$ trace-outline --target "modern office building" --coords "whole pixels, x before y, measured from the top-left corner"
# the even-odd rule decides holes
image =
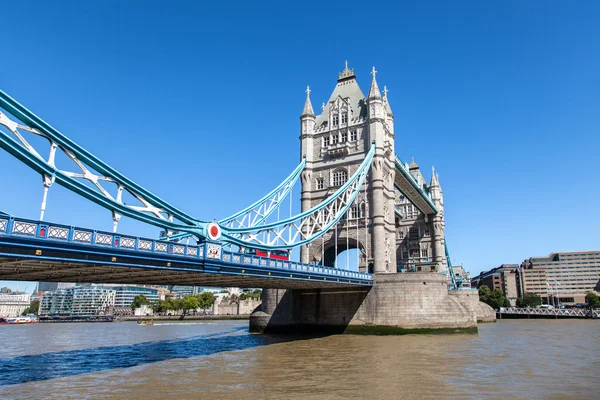
[[[106,288],[91,285],[89,286],[78,287],[73,289],[72,310],[71,314],[76,316],[85,315],[99,315],[112,314],[115,302],[115,290],[111,290]]]
[[[67,316],[72,314],[73,306],[73,288],[66,289],[60,289],[44,293],[40,305],[40,315],[62,315]]]
[[[115,291],[115,298],[114,305],[115,309],[122,309],[120,310],[130,309],[132,303],[136,295],[143,295],[151,302],[155,302],[159,300],[158,288],[153,288],[134,285],[120,285],[118,286],[114,285],[110,288]]]
[[[520,287],[521,292],[528,292],[535,293],[546,299],[550,304],[555,303],[569,304],[584,303],[587,293],[600,290],[600,251],[582,251],[578,252],[560,252],[552,253],[546,257],[532,257],[522,262],[520,269],[521,278]]]
[[[0,293],[0,317],[6,318],[11,317],[20,316],[25,309],[30,305],[31,294],[24,293],[20,292],[12,292]]]
[[[115,297],[115,291],[105,287],[89,285],[63,289],[59,289],[52,292],[46,292],[42,298],[40,308],[40,315],[59,315],[68,316],[99,315],[110,314],[113,312]]]

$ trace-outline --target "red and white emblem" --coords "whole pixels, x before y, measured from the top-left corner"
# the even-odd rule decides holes
[[[216,222],[212,222],[207,225],[207,229],[208,237],[211,240],[215,241],[219,239],[221,235],[221,230],[219,226]]]

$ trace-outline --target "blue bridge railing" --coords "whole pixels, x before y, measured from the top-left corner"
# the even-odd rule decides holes
[[[0,213],[0,236],[24,237],[51,242],[55,245],[60,242],[89,246],[96,248],[115,248],[135,252],[159,254],[179,257],[189,260],[201,260],[207,262],[215,261],[219,263],[271,268],[278,270],[305,272],[328,277],[353,279],[363,281],[372,281],[372,274],[321,266],[286,260],[278,260],[249,254],[226,251],[221,243],[215,242],[207,242],[196,245],[190,245],[140,237],[46,222],[19,218]]]

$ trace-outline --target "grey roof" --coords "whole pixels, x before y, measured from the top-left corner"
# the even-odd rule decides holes
[[[359,86],[355,77],[353,75],[351,78],[338,80],[338,82],[326,105],[321,115],[317,116],[316,121],[316,126],[319,127],[329,119],[329,109],[328,104],[338,98],[338,95],[344,99],[350,98],[349,99],[350,108],[349,119],[350,124],[352,124],[354,119],[359,118],[367,119],[367,111],[366,98]]]
[[[304,106],[303,111],[301,115],[302,116],[306,115],[313,116],[315,115],[313,109],[309,95],[307,93],[307,95]]]
[[[382,96],[381,95],[375,76],[374,72],[373,71],[373,76],[369,93],[369,98],[379,98]]]

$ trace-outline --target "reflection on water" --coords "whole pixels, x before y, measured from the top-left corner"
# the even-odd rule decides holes
[[[479,335],[431,335],[375,336],[340,335],[314,338],[295,338],[247,334],[245,321],[219,321],[140,326],[134,323],[74,324],[41,324],[26,326],[0,326],[0,392],[3,398],[142,398],[146,399],[173,398],[322,398],[425,399],[468,398],[537,399],[596,398],[600,389],[597,366],[600,361],[600,321],[513,320],[480,326]]]

